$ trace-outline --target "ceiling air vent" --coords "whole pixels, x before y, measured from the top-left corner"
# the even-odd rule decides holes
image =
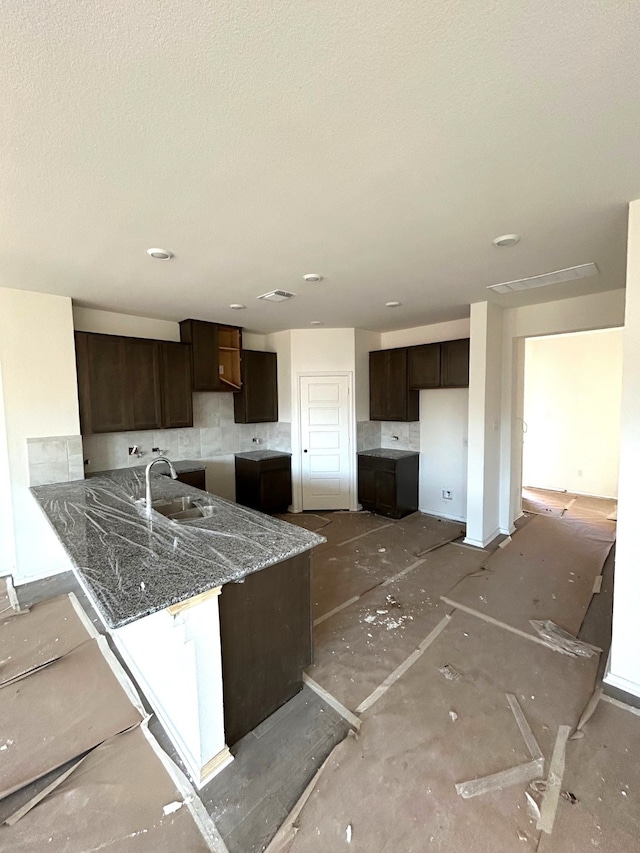
[[[285,301],[296,295],[293,293],[281,290],[275,290],[270,292],[263,294],[257,297],[259,299],[274,302],[280,302]]]
[[[509,293],[541,287],[595,275],[599,272],[595,262],[581,265],[552,272],[522,279],[488,286],[488,288],[498,293]]]

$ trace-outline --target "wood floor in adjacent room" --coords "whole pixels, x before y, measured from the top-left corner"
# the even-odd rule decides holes
[[[610,641],[615,525],[614,502],[531,490],[526,493],[527,514],[517,522],[517,531],[483,551],[463,544],[464,525],[417,513],[397,522],[367,513],[323,512],[283,516],[288,520],[319,532],[328,539],[313,555],[314,662],[307,672],[304,690],[233,748],[236,759],[199,793],[229,853],[408,853],[506,853],[536,849],[544,853],[584,853],[591,850],[640,853],[640,770],[635,759],[640,743],[640,718],[634,710],[596,694]],[[548,646],[530,621],[551,622],[583,640],[576,657]],[[23,605],[75,587],[72,577],[59,577],[20,589]],[[151,726],[163,744],[172,751],[157,724]]]

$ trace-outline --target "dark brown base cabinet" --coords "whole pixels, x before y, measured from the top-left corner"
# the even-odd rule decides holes
[[[206,473],[205,469],[195,471],[183,472],[178,473],[178,481],[185,484],[206,492]]]
[[[289,454],[266,451],[235,454],[235,473],[236,503],[267,513],[286,512],[292,500],[291,475],[291,458]]]
[[[247,576],[242,583],[231,583],[223,586],[220,598],[220,619],[225,729],[226,744],[232,746],[302,689],[302,672],[313,661],[310,573],[310,552],[304,553]]]
[[[409,454],[399,458],[393,458],[369,455],[365,452],[358,454],[358,499],[364,509],[388,517],[398,519],[418,510],[418,489],[419,453]]]

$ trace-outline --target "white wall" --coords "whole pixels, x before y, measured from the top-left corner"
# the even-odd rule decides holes
[[[467,338],[470,334],[470,319],[458,320],[381,333],[381,343],[380,348],[384,349],[398,347],[418,345],[428,343]]]
[[[433,389],[420,391],[420,461],[419,484],[419,508],[422,512],[461,521],[466,520],[467,486],[468,404],[468,388],[455,389]],[[441,492],[446,489],[452,492],[452,500],[443,499]]]
[[[640,541],[638,535],[638,485],[640,481],[640,200],[631,203],[629,212],[626,308],[623,349],[624,361],[623,367],[617,538],[616,553],[612,644],[609,671],[604,680],[640,698],[640,632],[638,628],[638,607],[640,600]]]
[[[500,529],[513,529],[513,522],[521,513],[522,465],[522,427],[524,390],[524,338],[548,335],[621,327],[624,323],[625,311],[625,290],[616,290],[535,305],[505,310],[502,357],[502,406],[500,462]]]
[[[381,349],[381,337],[380,333],[357,329],[355,329],[355,387],[356,409],[356,422],[369,421],[369,352]]]
[[[178,322],[166,321],[82,307],[73,306],[73,320],[75,330],[79,331],[173,341],[180,341],[180,331]]]
[[[18,582],[69,569],[70,563],[56,537],[29,491],[27,438],[79,435],[79,422],[71,300],[67,298],[3,288],[0,292],[0,358],[6,440],[6,463],[10,482],[15,550],[15,561],[2,564],[2,573],[13,572]],[[11,561],[11,549],[4,547],[2,554],[3,560]]]
[[[526,424],[523,445],[523,485],[612,497],[616,497],[618,476],[623,333],[621,329],[528,339],[525,346],[524,420]]]

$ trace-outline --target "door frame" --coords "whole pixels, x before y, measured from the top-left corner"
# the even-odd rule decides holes
[[[296,397],[295,404],[292,408],[292,503],[291,512],[303,512],[302,467],[302,437],[301,433],[302,423],[301,414],[302,396],[301,389],[302,379],[309,377],[315,378],[346,377],[348,386],[348,444],[349,466],[348,476],[349,482],[349,511],[357,511],[357,485],[355,443],[355,412],[354,379],[353,371],[304,371],[296,373],[295,390]]]

